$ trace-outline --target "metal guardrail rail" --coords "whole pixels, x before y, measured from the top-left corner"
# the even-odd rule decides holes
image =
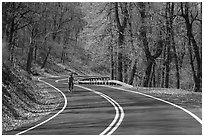
[[[82,84],[97,85],[113,85],[122,86],[126,87],[131,88],[134,86],[127,84],[126,83],[115,80],[110,80],[110,78],[108,77],[88,77],[90,78],[85,78],[78,81],[78,84]]]

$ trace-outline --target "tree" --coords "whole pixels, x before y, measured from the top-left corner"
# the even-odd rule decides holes
[[[27,3],[15,2],[4,2],[2,5],[2,7],[3,14],[2,20],[3,38],[4,40],[5,38],[8,43],[8,47],[10,54],[10,62],[13,63],[13,59],[14,53],[15,43],[14,39],[17,32],[19,30],[27,26],[32,23],[31,17],[33,13],[33,11],[29,9]]]
[[[133,13],[134,3],[129,3],[129,7],[128,12],[129,10],[128,16],[129,14],[128,18],[129,16],[128,24],[130,36],[130,42],[133,59],[132,57],[132,65],[130,69],[131,69],[129,75],[129,79],[128,83],[131,85],[133,85],[134,78],[136,74],[137,64],[138,60],[137,51],[135,47],[134,48],[133,28],[132,26],[133,18],[132,19]]]
[[[170,3],[170,28],[171,32],[170,30],[171,36],[171,43],[173,50],[173,56],[175,60],[176,70],[176,77],[177,79],[176,86],[178,90],[180,87],[180,77],[179,68],[178,57],[175,44],[174,33],[173,22],[175,18],[174,11],[174,3],[172,3],[174,2]]]
[[[170,66],[173,58],[174,58],[176,67],[176,77],[177,83],[176,81],[176,86],[179,90],[180,86],[180,78],[178,60],[177,53],[175,45],[174,34],[174,28],[173,26],[174,20],[176,16],[174,14],[174,3],[167,2],[166,5],[165,13],[166,25],[166,48],[164,48],[164,57],[163,55],[165,62],[164,62],[166,69],[166,76],[162,78],[165,78],[165,87],[168,88],[169,86],[169,80]],[[164,85],[164,82],[163,83]]]
[[[197,92],[201,91],[202,75],[202,62],[200,52],[200,50],[195,39],[195,37],[193,33],[193,25],[195,21],[201,21],[198,18],[198,10],[194,16],[192,11],[190,11],[190,8],[189,3],[182,3],[181,1],[180,6],[181,11],[180,16],[184,18],[186,26],[188,41],[189,39],[189,45],[190,47],[192,45],[194,52],[195,57],[197,65],[197,70],[196,68],[197,73],[196,71],[195,73],[194,64],[192,60],[191,47],[189,49],[190,54],[191,58],[191,63],[193,74],[195,86],[195,92]]]
[[[83,28],[86,22],[83,19],[83,14],[81,11],[80,3],[48,3],[34,2],[30,3],[22,2],[4,2],[3,5],[3,23],[2,21],[3,29],[3,38],[6,42],[8,46],[5,47],[9,49],[10,62],[15,65],[19,65],[30,73],[32,73],[32,69],[33,65],[41,65],[41,68],[44,68],[49,59],[50,55],[54,56],[54,59],[58,59],[60,51],[63,62],[67,59],[67,52],[69,51],[70,45],[75,45],[79,47],[77,43],[79,35]],[[14,64],[14,58],[17,61]]]
[[[161,38],[161,36],[159,36],[158,41],[157,39],[155,46],[156,44],[156,50],[155,54],[152,55],[150,51],[149,52],[149,47],[147,37],[147,27],[144,25],[146,24],[145,19],[147,15],[146,14],[146,7],[145,3],[141,2],[138,3],[139,12],[141,16],[141,25],[140,32],[141,40],[143,44],[145,54],[147,62],[147,67],[145,73],[144,81],[143,85],[144,87],[148,87],[150,79],[151,71],[152,73],[152,68],[155,63],[156,58],[158,58],[161,54],[162,52],[163,42]]]
[[[123,47],[122,47],[124,43],[123,44],[124,40],[124,33],[126,26],[127,28],[128,16],[127,3],[120,3],[121,14],[123,15],[119,16],[119,6],[117,2],[116,2],[114,7],[115,9],[115,16],[118,32],[118,75],[117,79],[120,81],[123,81],[122,73],[123,69],[122,64],[123,57],[122,53]]]

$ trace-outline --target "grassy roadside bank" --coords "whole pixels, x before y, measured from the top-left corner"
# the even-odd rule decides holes
[[[57,92],[44,83],[38,81],[37,79],[31,80],[31,77],[26,74],[26,72],[21,69],[15,68],[15,70],[10,68],[6,66],[3,66],[2,71],[2,134],[3,134],[7,131],[15,129],[25,124],[29,123],[34,122],[40,119],[51,112],[52,110],[56,109],[60,101],[61,95],[61,94]]]

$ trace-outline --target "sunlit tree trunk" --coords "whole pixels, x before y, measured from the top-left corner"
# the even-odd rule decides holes
[[[113,46],[111,44],[110,49],[110,66],[111,76],[111,80],[115,79],[114,78],[114,57],[113,53],[114,55]]]
[[[172,1],[170,4],[170,28],[171,32],[170,30],[171,34],[171,43],[173,51],[174,55],[173,53],[174,57],[173,55],[175,61],[176,69],[176,86],[178,90],[180,87],[180,76],[179,69],[178,58],[176,49],[175,45],[174,34],[173,22],[174,18],[174,4]]]
[[[167,48],[166,51],[165,66],[166,67],[165,72],[165,88],[168,88],[169,86],[169,80],[170,66],[171,60],[170,62],[171,58],[170,54],[171,52],[171,35],[170,20],[170,2],[167,2],[166,5],[166,10],[165,8],[166,16],[166,44]]]
[[[129,3],[129,20],[128,22],[129,26],[130,40],[132,52],[133,56],[132,63],[131,69],[130,67],[131,71],[130,69],[129,79],[128,83],[131,85],[133,85],[133,83],[137,67],[137,63],[138,59],[136,57],[136,52],[134,47],[133,38],[132,25],[132,21],[131,23],[132,19],[132,3]]]

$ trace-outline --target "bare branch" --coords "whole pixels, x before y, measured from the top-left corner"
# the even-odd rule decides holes
[[[190,24],[192,25],[194,21],[199,21],[201,24],[202,22],[203,21],[197,18],[198,16],[198,11],[197,11],[195,16],[193,16],[192,11],[190,15],[192,19],[192,20]]]
[[[50,35],[54,33],[58,33],[63,31],[61,30],[57,30],[59,31],[53,31],[46,34],[44,38],[45,39]]]
[[[25,27],[31,24],[33,22],[29,22],[19,27],[15,28],[15,32],[16,31]]]

